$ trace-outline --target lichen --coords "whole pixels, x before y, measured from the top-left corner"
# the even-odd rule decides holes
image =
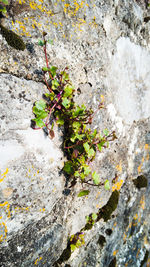
[[[17,50],[22,50],[22,51],[26,48],[25,44],[20,36],[19,36],[15,33],[13,31],[9,30],[2,25],[0,23],[0,32],[5,39],[9,45]]]
[[[119,193],[116,189],[113,193],[112,191],[112,194],[106,205],[101,208],[98,213],[98,219],[99,219],[103,218],[106,223],[109,219],[110,219],[111,215],[116,208],[117,208],[119,197]]]
[[[143,175],[141,175],[136,178],[138,179],[134,179],[133,182],[135,186],[139,189],[142,188],[147,187],[148,183],[147,178]]]

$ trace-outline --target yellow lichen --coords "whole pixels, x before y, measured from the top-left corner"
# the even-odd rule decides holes
[[[116,191],[115,190],[119,191],[121,188],[124,181],[123,180],[122,178],[121,180],[116,183],[112,186],[112,191]]]

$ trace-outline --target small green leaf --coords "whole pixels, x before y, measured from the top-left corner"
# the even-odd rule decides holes
[[[44,100],[40,100],[36,102],[35,105],[38,110],[44,110],[46,107],[46,102]]]
[[[52,89],[54,89],[55,90],[59,85],[58,81],[55,79],[56,80],[52,80]]]
[[[39,40],[38,43],[39,46],[44,46],[45,43],[43,42],[45,41]]]
[[[104,129],[103,132],[106,137],[107,135],[108,137],[109,133],[108,129]]]
[[[3,7],[0,3],[0,12],[6,13],[7,12],[6,7]]]
[[[87,142],[83,144],[83,146],[86,152],[88,153],[90,149],[90,147],[88,143]]]
[[[43,67],[42,69],[45,73],[46,72],[49,70],[47,67]]]
[[[86,165],[85,167],[84,165],[84,173],[86,176],[90,174],[91,172],[91,171],[90,167]]]
[[[37,118],[37,119],[32,120],[35,121],[37,126],[41,128],[42,128],[46,125],[45,124],[42,120],[42,119]]]
[[[62,98],[63,102],[62,100],[62,104],[66,109],[69,108],[70,104],[70,101],[66,98]]]
[[[86,218],[86,222],[88,223],[90,219],[90,217],[88,216],[84,217]]]
[[[103,147],[100,142],[98,145],[97,143],[98,149],[101,153],[102,150],[102,146]]]
[[[80,193],[78,195],[78,197],[80,197],[88,195],[90,191],[88,190],[84,190],[80,191]]]
[[[110,190],[110,186],[108,178],[105,182],[104,186],[105,190]]]
[[[70,161],[66,161],[68,162],[65,162],[63,170],[68,174],[73,174],[74,170],[72,164],[72,162]]]
[[[74,121],[72,125],[73,127],[74,128],[78,128],[76,129],[80,128],[81,124],[80,122]]]
[[[77,170],[74,174],[75,177],[79,177],[80,175],[78,171]]]
[[[49,69],[53,77],[57,76],[56,75],[57,67],[53,66]]]
[[[100,179],[98,174],[95,172],[93,172],[92,175],[93,180],[96,185],[98,185],[100,183]]]
[[[92,213],[92,219],[95,221],[97,218],[97,214],[96,213]]]
[[[62,74],[62,82],[70,80],[69,79],[69,75],[64,71],[60,74]]]
[[[1,0],[0,2],[1,2],[6,5],[8,5],[8,0]]]
[[[73,89],[74,88],[69,85],[67,85],[64,90],[64,97],[68,97],[72,94],[73,90]]]
[[[53,40],[49,39],[48,40],[47,42],[52,45],[53,45]]]
[[[76,248],[76,245],[72,244],[70,245],[72,253]]]
[[[95,151],[92,147],[88,152],[88,156],[91,157],[95,156]]]
[[[60,126],[64,125],[64,119],[60,118],[55,122]]]

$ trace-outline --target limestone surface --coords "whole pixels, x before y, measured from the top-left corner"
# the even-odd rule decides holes
[[[59,267],[94,267],[127,266],[132,267],[149,266],[150,262],[150,67],[150,9],[148,1],[132,0],[77,0],[73,1],[67,0],[10,0],[6,15],[0,19],[0,75],[0,245],[0,267],[27,267],[32,266]],[[99,174],[103,184],[107,178],[110,184],[110,190],[106,191],[103,186],[97,187],[78,183],[70,188],[70,183],[62,171],[66,159],[62,149],[63,135],[63,129],[54,126],[55,136],[52,140],[43,130],[32,130],[31,121],[34,117],[32,110],[35,101],[40,100],[47,89],[43,77],[42,67],[46,66],[43,48],[37,44],[42,38],[43,31],[47,33],[46,37],[49,41],[47,48],[48,59],[50,64],[56,66],[61,70],[68,66],[70,76],[75,88],[75,101],[96,111],[100,101],[104,101],[104,108],[96,112],[91,128],[103,130],[107,128],[110,132],[115,131],[117,138],[108,148],[97,154],[92,166]],[[70,236],[84,231],[84,238],[85,244],[73,252],[70,251],[69,242]],[[93,212],[97,214],[97,220],[93,227],[87,227],[86,216],[90,216]],[[77,197],[81,189],[90,190],[90,195],[82,197]],[[18,39],[11,40],[14,31],[21,39],[18,45]],[[19,44],[25,43],[25,50],[19,50]]]

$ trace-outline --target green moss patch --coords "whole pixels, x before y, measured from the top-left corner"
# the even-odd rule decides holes
[[[136,178],[138,179],[134,179],[133,182],[135,186],[139,189],[142,188],[147,187],[148,183],[147,178],[143,175],[141,175]]]
[[[22,51],[26,48],[25,44],[20,36],[19,36],[15,33],[13,31],[9,30],[0,24],[0,27],[1,31],[0,31],[2,35],[5,39],[9,45],[17,50],[22,50]]]
[[[105,222],[109,220],[111,216],[111,215],[115,210],[117,208],[119,197],[119,193],[116,189],[112,194],[106,205],[102,207],[99,211],[98,215],[98,219],[99,219],[103,218]]]

